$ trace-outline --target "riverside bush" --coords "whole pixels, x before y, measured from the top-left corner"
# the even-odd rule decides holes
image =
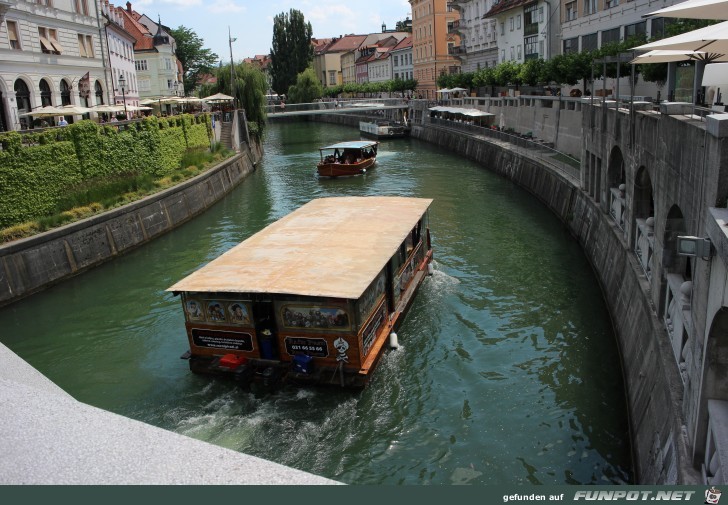
[[[209,115],[194,116],[187,114],[170,118],[148,117],[139,122],[121,126],[102,125],[86,120],[61,128],[21,135],[17,132],[0,133],[0,228],[7,228],[33,220],[64,220],[58,213],[98,201],[104,206],[122,198],[124,193],[146,191],[154,188],[154,179],[170,174],[179,169],[187,149],[207,149],[210,145],[211,128]]]

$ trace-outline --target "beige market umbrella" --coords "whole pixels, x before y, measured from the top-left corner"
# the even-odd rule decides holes
[[[59,108],[62,112],[60,115],[80,115],[95,111],[94,109],[77,105],[67,105]]]
[[[728,0],[689,0],[643,15],[643,17],[651,17],[653,16],[679,18],[715,20],[728,20]]]
[[[127,105],[127,108],[126,106],[127,111],[144,111],[153,110],[153,108],[148,106],[141,106]]]
[[[26,113],[20,114],[20,116],[41,117],[52,117],[57,116],[64,115],[63,111],[60,107],[48,106],[44,106],[31,111]]]
[[[106,104],[104,105],[100,105],[94,106],[91,110],[91,112],[103,113],[107,113],[124,112],[124,104]]]

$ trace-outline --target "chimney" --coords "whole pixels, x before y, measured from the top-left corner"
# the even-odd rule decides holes
[[[132,5],[130,1],[127,1],[126,5],[127,9],[127,11],[130,15],[132,12]]]

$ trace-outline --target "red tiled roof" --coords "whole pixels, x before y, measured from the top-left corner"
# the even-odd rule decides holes
[[[524,5],[529,4],[534,2],[534,0],[501,0],[491,8],[483,17],[484,18],[494,17],[498,14]]]
[[[346,52],[355,49],[357,49],[366,38],[366,35],[346,35],[336,40],[336,41],[331,44],[327,50],[327,52]]]
[[[153,40],[153,36],[145,26],[137,21],[142,16],[135,11],[125,9],[121,7],[117,7],[117,11],[125,17],[125,30],[129,33],[137,40],[133,47],[135,51],[151,50],[154,49]]]
[[[413,47],[412,46],[412,38],[411,36],[407,36],[398,43],[392,50],[393,51],[404,49]]]

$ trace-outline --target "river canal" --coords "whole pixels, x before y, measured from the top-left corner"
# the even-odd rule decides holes
[[[619,357],[609,316],[592,270],[579,247],[554,215],[526,192],[477,165],[415,139],[388,140],[380,145],[377,167],[362,177],[321,181],[313,175],[320,145],[359,138],[357,129],[318,123],[270,124],[259,168],[224,200],[193,221],[130,254],[13,305],[0,309],[0,341],[80,401],[199,439],[350,484],[631,484],[632,470],[627,417]],[[180,301],[165,291],[169,286],[270,223],[315,197],[382,194],[434,198],[431,215],[435,273],[424,283],[399,333],[400,349],[386,353],[369,387],[360,393],[326,389],[286,389],[273,393],[245,390],[229,382],[189,373],[187,362],[178,358],[188,349]]]

